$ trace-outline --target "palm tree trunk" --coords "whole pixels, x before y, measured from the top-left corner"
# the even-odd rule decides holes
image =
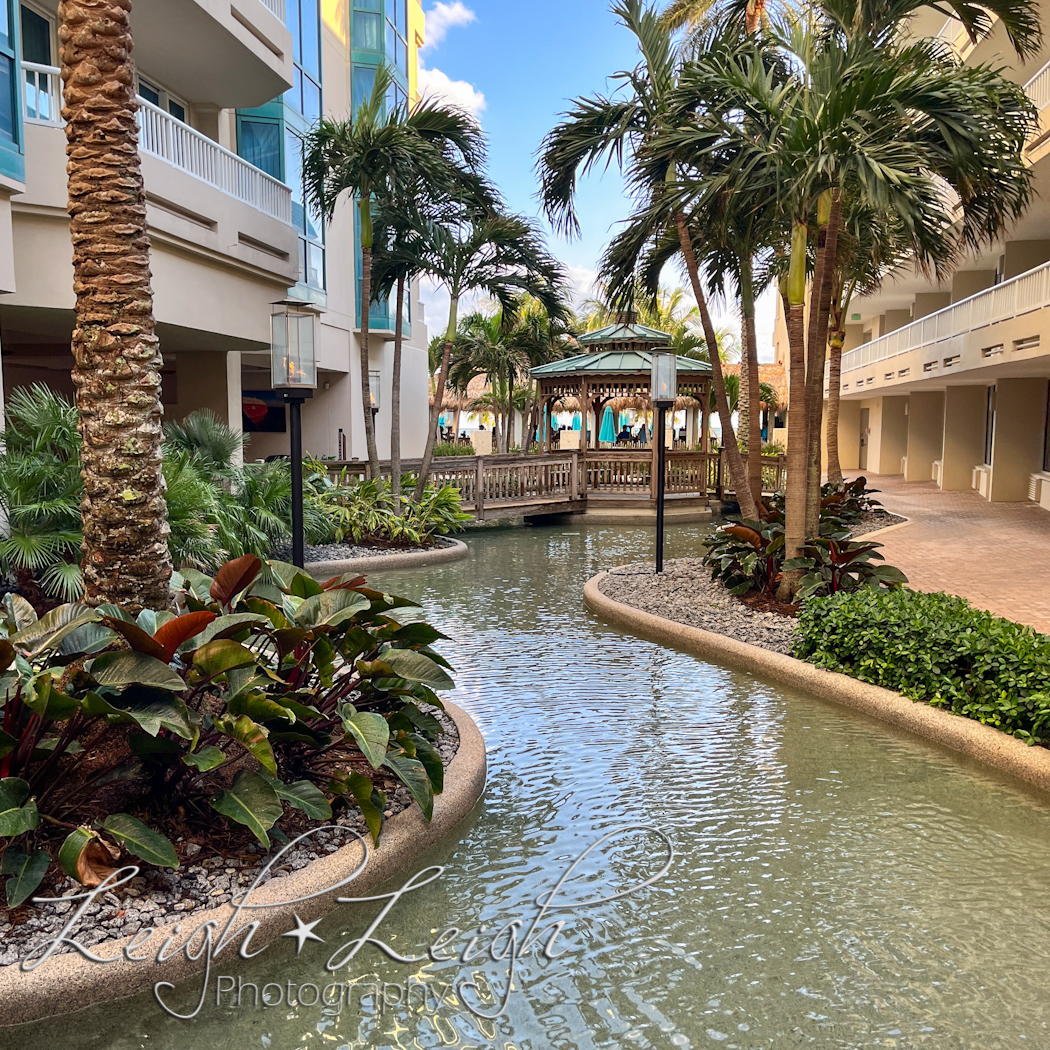
[[[760,377],[758,360],[752,263],[750,256],[741,257],[741,304],[743,319],[744,351],[742,357],[740,383],[740,404],[747,407],[748,461],[748,485],[757,507],[762,501],[761,422],[760,397]],[[745,427],[743,407],[740,416],[741,431]]]
[[[160,350],[155,330],[145,201],[139,153],[129,0],[113,0],[102,13],[94,0],[68,0],[60,6],[61,55],[68,162],[68,190],[76,301],[72,374],[82,438],[83,569],[86,603],[161,610],[171,607],[171,564],[161,449]]]
[[[838,239],[841,222],[841,194],[834,190],[831,199],[831,204],[823,242],[818,250],[819,285],[815,274],[810,307],[810,327],[807,351],[807,485],[806,526],[808,536],[818,535],[821,503],[822,445],[825,361],[827,356],[829,319],[837,256]]]
[[[789,344],[789,425],[787,459],[787,486],[785,500],[785,561],[799,557],[806,540],[807,452],[808,448],[805,323],[806,277],[808,227],[806,221],[796,218],[792,227],[790,262],[786,286],[782,290]],[[777,593],[779,601],[793,601],[802,575],[799,569],[784,569]]]
[[[791,305],[785,296],[784,304],[789,346],[789,409],[787,461],[787,482],[785,506],[785,560],[799,557],[806,540],[805,521],[806,494],[807,424],[805,409],[806,382],[805,331],[805,305]],[[778,600],[788,602],[793,601],[801,574],[798,570],[784,570],[777,594]]]
[[[836,323],[829,339],[829,391],[827,415],[827,435],[828,479],[831,484],[838,486],[843,484],[843,477],[840,460],[839,445],[841,362],[845,333],[841,324]]]
[[[526,391],[526,399],[522,414],[522,449],[524,453],[528,453],[533,445],[534,425],[533,419],[535,404],[535,385],[530,378]]]
[[[404,275],[400,275],[397,282],[395,332],[392,367],[391,413],[391,493],[394,515],[401,516],[401,442],[400,431],[402,351],[404,323],[403,318],[406,281]]]
[[[376,442],[369,373],[371,274],[373,231],[369,193],[364,193],[360,203],[362,254],[362,271],[360,359],[362,401],[367,453],[372,479],[378,479],[380,475],[379,461]]]
[[[684,213],[679,211],[674,215],[682,250],[694,295],[696,299],[707,344],[712,372],[712,383],[723,432],[723,444],[726,449],[730,471],[734,479],[742,516],[753,520],[757,515],[757,509],[747,484],[747,473],[739,450],[726,394],[725,381],[718,352],[717,338],[700,280],[697,262]]]
[[[438,423],[450,366],[452,351],[457,331],[459,296],[457,292],[451,296],[449,319],[443,351],[441,364],[435,389],[435,400],[430,409],[429,429],[422,463],[413,498],[418,502],[422,499],[430,473],[437,437]]]

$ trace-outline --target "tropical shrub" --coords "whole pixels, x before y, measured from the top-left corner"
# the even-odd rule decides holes
[[[9,593],[0,607],[0,697],[3,701],[0,759],[0,872],[8,874],[8,905],[15,908],[31,895],[54,863],[86,885],[99,885],[124,851],[149,864],[176,868],[179,857],[163,830],[175,820],[211,826],[215,812],[248,829],[264,846],[290,806],[314,820],[328,820],[334,807],[356,805],[378,840],[386,804],[382,783],[402,782],[429,820],[443,784],[443,764],[434,744],[442,729],[430,709],[442,707],[436,691],[453,687],[446,662],[430,645],[445,636],[424,622],[400,623],[395,612],[416,603],[368,589],[362,577],[345,576],[320,584],[292,565],[270,562],[271,583],[261,583],[263,562],[251,554],[224,565],[213,579],[191,568],[174,579],[176,613],[141,612],[136,618],[114,606],[64,605],[39,620],[25,599]]]
[[[459,456],[474,456],[476,453],[472,443],[465,443],[443,442],[435,445],[434,452],[435,458],[445,458]]]
[[[69,603],[82,595],[80,502],[83,494],[76,409],[64,397],[39,384],[14,390],[7,405],[7,425],[0,454],[0,506],[7,517],[7,532],[0,540],[0,570],[21,577],[31,575],[49,598]],[[245,439],[208,412],[202,411],[165,427],[164,468],[169,528],[169,547],[174,565],[214,572],[226,559],[249,553],[266,558],[288,533],[291,503],[291,475],[287,461],[241,465],[238,458]],[[304,529],[308,543],[326,543],[332,536],[332,525],[317,500],[308,495],[304,507]]]
[[[842,591],[851,591],[866,587],[897,587],[909,581],[902,571],[893,566],[872,564],[885,558],[878,552],[882,544],[833,538],[818,537],[808,542],[803,548],[803,556],[783,562],[783,569],[802,569],[804,574],[799,583],[795,598],[800,599],[816,595],[824,596]]]
[[[403,494],[396,505],[390,485],[385,480],[359,479],[344,468],[337,480],[331,479],[322,463],[315,463],[309,482],[318,504],[330,522],[335,543],[347,542],[402,546],[430,546],[436,537],[460,530],[471,516],[462,511],[460,493],[454,486],[429,484],[418,502]],[[411,492],[415,484],[415,476],[407,475],[402,480],[402,493]]]
[[[80,440],[74,406],[41,383],[28,388],[16,388],[6,404],[6,429],[0,439],[0,504],[7,520],[6,534],[0,541],[0,567],[7,573],[32,573],[51,596],[68,601],[80,596],[83,586],[79,565],[82,540],[80,505],[83,492],[79,456]]]
[[[865,589],[806,601],[799,616],[793,654],[818,666],[902,693],[906,696],[995,727],[1032,744],[1050,745],[1050,638],[1027,627],[976,609],[963,599],[943,593],[927,594],[905,589]]]
[[[821,505],[819,535],[806,546],[802,557],[792,560],[786,567],[806,570],[799,597],[854,589],[859,586],[896,586],[908,580],[897,568],[871,564],[883,558],[876,552],[881,545],[860,543],[850,540],[850,528],[863,514],[879,507],[863,477],[844,487],[825,486]],[[760,509],[761,521],[730,517],[729,524],[718,528],[706,545],[703,563],[712,569],[712,579],[721,582],[733,595],[742,596],[754,590],[773,594],[784,570],[784,496],[783,492],[774,494]]]

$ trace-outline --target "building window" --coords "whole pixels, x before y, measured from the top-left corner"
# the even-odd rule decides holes
[[[187,122],[188,107],[186,103],[174,96],[165,89],[146,79],[138,76],[137,93],[140,98],[165,111],[183,123]]]
[[[21,16],[22,60],[40,65],[53,66],[52,27],[50,20],[29,7],[22,5]]]
[[[994,442],[996,415],[996,386],[988,386],[987,391],[985,439],[984,448],[984,461],[985,465],[991,465],[994,446]]]
[[[18,63],[15,47],[15,14],[12,0],[0,0],[0,141],[7,144],[17,146],[20,138],[19,101],[19,92],[16,79],[18,72]]]
[[[387,36],[387,44],[386,55],[389,61],[407,78],[408,74],[408,39],[407,0],[386,0]]]
[[[238,118],[238,143],[240,156],[258,168],[277,179],[283,179],[284,170],[283,163],[280,121],[243,116]]]

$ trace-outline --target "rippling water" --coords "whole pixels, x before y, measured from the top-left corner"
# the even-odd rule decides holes
[[[948,754],[853,714],[608,629],[581,607],[584,580],[603,567],[651,556],[651,530],[571,525],[476,535],[464,563],[381,576],[384,588],[418,598],[451,640],[444,649],[459,670],[456,700],[475,716],[489,745],[490,778],[485,800],[453,840],[418,863],[445,865],[441,878],[400,901],[374,934],[405,955],[420,954],[449,925],[463,930],[456,951],[484,924],[489,936],[513,919],[532,921],[537,895],[550,889],[577,856],[610,830],[643,823],[663,829],[677,853],[668,874],[649,888],[600,906],[570,909],[550,962],[532,954],[521,961],[504,1017],[484,1021],[463,1006],[460,995],[490,1014],[506,986],[506,968],[487,960],[399,965],[367,946],[338,977],[357,982],[340,1014],[305,1005],[252,1008],[250,993],[216,1007],[214,990],[193,1022],[170,1019],[149,995],[0,1035],[0,1046],[35,1048],[329,1048],[495,1048],[510,1050],[561,1048],[914,1048],[992,1050],[1050,1046],[1045,988],[1050,971],[1050,809],[1036,796]],[[325,986],[333,980],[323,967],[334,948],[361,935],[380,904],[346,906],[316,927],[326,944],[278,942],[252,963],[220,963],[219,972],[254,982]],[[660,839],[640,833],[615,840],[564,889],[565,899],[581,901],[643,880],[660,866]],[[374,1010],[368,982],[405,985],[412,976],[411,1005]],[[670,555],[696,554],[701,532],[681,526],[669,531]],[[179,1002],[195,1001],[197,989],[188,986]],[[454,991],[464,978],[479,987]]]

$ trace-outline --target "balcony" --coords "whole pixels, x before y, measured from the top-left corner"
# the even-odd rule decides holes
[[[158,158],[256,209],[266,215],[290,224],[292,217],[292,196],[290,188],[158,107],[139,98],[140,151]],[[24,114],[27,123],[62,126],[59,68],[23,62]],[[278,5],[281,0],[270,0]]]
[[[1046,353],[1045,347],[1040,351],[1042,331],[1047,325],[1047,317],[1038,313],[1050,306],[1050,263],[1046,263],[842,354],[842,393],[847,394],[866,389],[941,379],[975,367],[1006,367]]]

